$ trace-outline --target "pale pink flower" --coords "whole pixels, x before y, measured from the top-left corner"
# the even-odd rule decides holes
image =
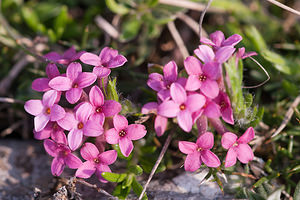
[[[205,103],[202,108],[194,112],[192,116],[194,122],[202,115],[206,116],[208,118],[218,118],[222,115],[221,113],[221,109],[219,105],[216,102],[209,98],[205,96]]]
[[[117,157],[117,151],[113,150],[111,150],[100,153],[95,145],[91,143],[85,143],[82,147],[80,151],[81,155],[86,161],[77,169],[75,177],[76,176],[82,178],[87,178],[91,177],[95,172],[97,174],[96,175],[101,182],[108,182],[100,175],[104,172],[111,172],[111,171],[108,165],[112,164],[116,161]]]
[[[225,167],[230,167],[234,165],[235,165],[237,158],[241,162],[245,164],[252,160],[253,160],[254,156],[253,152],[251,148],[248,144],[254,137],[255,135],[253,127],[249,127],[243,135],[238,139],[238,138],[234,133],[228,132],[227,132],[223,134],[221,142],[223,147],[228,150],[225,161]]]
[[[212,48],[206,45],[200,45],[198,49],[194,50],[195,55],[203,62],[205,63],[212,62],[216,62],[220,64],[224,63],[225,62],[231,57],[235,50],[235,48],[231,46],[226,46],[219,48],[215,53]]]
[[[39,92],[44,92],[52,89],[49,86],[49,81],[54,78],[60,75],[60,71],[59,73],[57,66],[53,63],[49,63],[46,67],[46,73],[48,78],[39,78],[35,79],[32,83],[32,89]]]
[[[164,117],[170,118],[177,117],[177,120],[179,125],[184,131],[189,132],[191,131],[193,124],[192,113],[197,111],[201,109],[205,104],[205,97],[202,95],[196,93],[196,94],[189,95],[187,96],[186,92],[180,84],[176,83],[171,84],[170,93],[172,100],[167,100],[161,103],[158,107],[158,114]]]
[[[231,106],[231,103],[229,98],[225,92],[220,91],[218,96],[212,101],[216,102],[220,107],[220,110],[222,117],[223,120],[228,123],[233,125],[234,124],[233,113]]]
[[[66,138],[64,131],[64,129],[60,127],[57,123],[58,122],[52,122],[50,120],[43,130],[39,131],[40,132],[33,131],[34,133],[34,138],[39,140],[43,140],[49,138],[50,136],[53,140],[57,141],[61,141],[65,138]],[[64,141],[65,144],[68,141]]]
[[[214,153],[210,151],[214,144],[214,137],[212,133],[210,132],[205,132],[197,139],[196,143],[184,141],[179,141],[178,145],[181,152],[188,155],[187,156],[184,165],[186,171],[195,171],[201,167],[202,161],[206,166],[215,168],[219,167],[221,163],[219,159]]]
[[[44,59],[45,58],[49,60],[60,64],[67,65],[76,60],[78,60],[81,55],[86,52],[83,51],[76,53],[76,51],[74,47],[73,46],[71,47],[61,55],[56,52],[51,52],[44,55]]]
[[[95,66],[93,69],[93,73],[97,75],[98,78],[102,78],[107,77],[110,73],[111,72],[110,68],[114,68],[122,66],[127,60],[123,55],[119,54],[118,55],[118,51],[108,47],[104,47],[101,52],[99,56],[96,55],[91,53],[86,52],[80,56],[80,59],[83,63]]]
[[[42,130],[43,130],[49,121],[57,121],[61,119],[65,116],[65,111],[62,107],[57,104],[54,103],[57,99],[57,91],[53,90],[51,90],[44,93],[43,98],[42,100],[30,100],[26,102],[24,107],[26,111],[30,114],[35,116],[34,121],[34,125],[36,133]]]
[[[115,115],[113,118],[113,123],[114,127],[105,132],[106,140],[109,144],[119,144],[120,149],[123,155],[127,157],[129,156],[133,149],[133,145],[132,140],[138,140],[142,138],[146,135],[147,132],[144,126],[140,124],[132,124],[128,125],[128,121],[127,120],[124,116],[120,115]]]
[[[97,78],[95,74],[87,72],[82,72],[82,67],[80,63],[75,62],[70,64],[69,65],[66,72],[66,77],[62,76],[59,76],[54,78],[49,82],[49,86],[54,89],[58,91],[66,91],[66,99],[67,99],[69,103],[73,104],[77,102],[80,98],[82,94],[83,90],[83,88],[87,87],[93,84]]]

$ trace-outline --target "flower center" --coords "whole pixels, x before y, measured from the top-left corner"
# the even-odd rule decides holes
[[[70,153],[68,151],[64,151],[63,154],[65,156],[66,156]]]
[[[96,164],[100,163],[99,159],[98,158],[94,158],[94,160],[93,160]]]
[[[200,75],[199,78],[200,81],[204,81],[208,78],[204,75]]]
[[[221,109],[222,108],[225,108],[227,105],[223,100],[220,104]]]
[[[186,109],[186,105],[185,104],[181,104],[179,108],[181,109],[179,110],[185,110]]]
[[[79,122],[77,126],[78,129],[82,129],[84,126],[85,125],[81,122]]]
[[[202,148],[198,147],[197,150],[197,151],[201,152],[199,151],[202,151]]]
[[[76,82],[74,85],[73,83],[73,88],[78,88],[78,84]]]
[[[238,146],[238,143],[236,141],[233,145],[233,147]]]
[[[102,107],[97,107],[95,111],[97,112],[95,113],[102,113],[103,110]]]
[[[51,113],[51,109],[49,108],[46,109],[46,114],[50,114]]]
[[[52,128],[55,130],[59,129],[58,128],[58,127],[57,123],[54,123]]]
[[[121,137],[124,137],[127,133],[123,130],[122,129],[119,133],[120,138]]]
[[[170,89],[170,84],[166,85],[166,88],[169,89]]]

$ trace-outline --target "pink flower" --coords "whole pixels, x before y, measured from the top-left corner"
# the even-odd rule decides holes
[[[133,149],[133,145],[132,140],[138,140],[142,138],[146,135],[147,132],[144,126],[140,124],[132,124],[128,125],[128,121],[127,120],[124,116],[120,115],[114,115],[113,120],[114,128],[109,129],[105,134],[106,138],[106,141],[110,144],[119,144],[120,149],[123,155],[127,157],[129,156]]]
[[[82,178],[88,178],[92,176],[96,171],[97,178],[102,182],[107,182],[103,177],[102,179],[101,173],[106,172],[111,172],[111,171],[108,165],[109,165],[115,162],[117,158],[117,151],[113,150],[106,151],[102,153],[100,153],[95,145],[91,143],[85,143],[81,149],[80,152],[82,157],[87,161],[82,164],[77,170],[75,176]]]
[[[66,116],[62,119],[58,121],[59,125],[66,130],[70,130],[69,134],[68,135],[68,142],[71,150],[76,150],[81,144],[83,140],[83,135],[91,137],[95,137],[99,136],[103,133],[103,129],[102,125],[99,121],[93,120],[88,120],[92,112],[93,107],[89,103],[85,102],[87,103],[82,103],[77,109],[75,113],[75,117],[73,113],[66,113]]]
[[[209,46],[205,45],[200,45],[198,49],[194,50],[195,55],[202,61],[205,63],[212,62],[216,62],[220,64],[224,63],[225,62],[231,57],[235,50],[236,49],[231,46],[226,46],[219,48],[214,54],[214,51]]]
[[[61,119],[65,116],[65,111],[62,107],[57,104],[55,104],[56,98],[57,100],[57,92],[53,90],[50,90],[45,93],[42,100],[30,100],[26,102],[24,107],[26,111],[30,114],[35,116],[34,121],[34,125],[36,133],[42,130],[43,130],[49,121],[57,121]]]
[[[97,78],[95,74],[87,72],[82,72],[82,68],[81,64],[80,64],[76,62],[69,64],[69,65],[66,72],[66,77],[62,76],[59,76],[54,78],[49,82],[49,86],[54,89],[58,91],[66,91],[66,99],[67,99],[69,103],[73,104],[77,102],[80,98],[82,94],[83,88],[87,87],[94,83]]]
[[[187,80],[185,88],[189,91],[195,91],[199,89],[200,89],[202,93],[206,96],[210,98],[216,98],[219,92],[219,87],[217,81],[221,74],[220,67],[218,63],[213,62],[205,63],[203,66],[201,63],[198,59],[192,56],[190,56],[185,59],[184,64],[186,70],[189,76]]]
[[[233,113],[231,106],[230,100],[226,93],[220,91],[219,95],[214,99],[214,103],[215,102],[220,106],[220,110],[222,117],[223,120],[228,123],[233,125],[234,124]]]
[[[142,111],[142,114],[148,114],[152,113],[156,115],[155,119],[154,126],[157,136],[162,136],[166,130],[167,126],[168,119],[165,117],[161,116],[157,114],[157,109],[159,105],[157,102],[150,102],[146,104],[142,107],[141,113]]]
[[[181,152],[188,155],[187,156],[184,165],[186,171],[191,171],[191,172],[195,171],[200,168],[202,162],[209,167],[213,167],[215,168],[219,167],[221,163],[219,159],[214,153],[210,151],[214,144],[214,137],[212,133],[210,132],[205,132],[197,139],[196,143],[184,141],[179,141],[178,145]]]
[[[77,54],[75,49],[73,46],[66,51],[65,51],[63,55],[61,55],[56,52],[51,52],[43,56],[47,59],[57,63],[67,65],[76,60],[84,53],[85,53],[84,51],[78,52]]]
[[[110,73],[111,72],[110,68],[114,68],[122,66],[127,60],[123,55],[119,54],[118,55],[118,51],[108,47],[106,47],[101,51],[99,56],[96,55],[91,53],[85,53],[80,56],[80,59],[83,63],[88,64],[94,66],[93,73],[95,73],[99,79],[100,78],[107,77]]]
[[[243,47],[241,48],[239,48],[236,54],[236,65],[238,65],[239,58],[240,59],[244,59],[252,56],[256,56],[258,54],[255,52],[249,52],[245,53],[245,48]]]
[[[191,131],[193,125],[192,114],[192,113],[197,111],[202,108],[203,105],[205,105],[205,98],[203,95],[197,94],[187,95],[185,90],[184,89],[181,85],[177,83],[173,83],[171,86],[170,90],[170,94],[172,98],[172,100],[167,100],[161,103],[158,107],[158,114],[164,117],[170,118],[177,117],[177,120],[179,125],[184,131],[189,132]]]
[[[235,165],[237,158],[241,162],[245,164],[252,160],[253,160],[254,155],[252,150],[248,144],[254,137],[255,135],[253,127],[249,127],[243,135],[238,139],[236,138],[238,138],[234,133],[228,132],[227,132],[223,134],[221,142],[223,147],[228,150],[225,161],[225,167],[230,167],[234,165]]]
[[[60,75],[59,71],[58,70],[56,65],[52,63],[49,63],[46,68],[46,73],[48,77],[49,78],[39,78],[35,79],[32,83],[32,89],[37,91],[40,92],[44,92],[52,89],[49,86],[49,81],[54,78]]]
[[[210,39],[203,37],[200,40],[200,42],[208,45],[212,46],[215,51],[219,49],[221,47],[228,46],[232,46],[232,47],[239,43],[242,39],[241,35],[235,34],[231,36],[225,40],[225,36],[224,36],[223,32],[219,31],[217,31],[211,34],[210,35]]]
[[[82,165],[81,161],[78,157],[71,153],[71,151],[67,145],[67,143],[64,143],[60,141],[58,142],[49,139],[45,139],[47,140],[44,140],[44,147],[48,154],[52,156],[54,158],[51,165],[51,171],[54,176],[59,176],[63,171],[66,165],[70,168],[72,169],[76,169]]]
[[[61,141],[65,138],[66,138],[64,131],[64,129],[60,127],[57,123],[58,122],[52,122],[50,121],[45,127],[44,129],[38,132],[34,131],[34,138],[39,140],[43,140],[49,138],[50,136],[53,140],[57,141]],[[68,141],[64,141],[65,144]]]

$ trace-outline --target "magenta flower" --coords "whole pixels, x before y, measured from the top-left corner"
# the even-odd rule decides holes
[[[30,114],[35,116],[34,121],[34,125],[36,133],[42,130],[43,130],[49,121],[57,121],[61,119],[65,116],[65,111],[62,107],[57,104],[55,104],[56,98],[57,100],[57,92],[53,90],[50,90],[45,93],[42,100],[30,100],[26,102],[24,107],[26,111]]]
[[[224,133],[224,134],[221,141],[223,147],[228,150],[225,160],[225,167],[230,167],[234,165],[235,165],[237,158],[241,162],[245,164],[252,160],[253,160],[254,156],[253,152],[251,148],[248,144],[254,137],[255,135],[253,127],[249,127],[243,135],[238,139],[236,138],[238,138],[234,133],[228,132]]]
[[[60,176],[60,175],[63,171],[66,165],[71,169],[75,169],[79,168],[82,164],[81,160],[78,157],[71,153],[71,151],[67,145],[67,143],[63,143],[62,141],[56,141],[58,142],[49,139],[45,139],[47,140],[44,140],[44,147],[47,153],[54,158],[51,165],[51,171],[54,176]]]
[[[235,48],[231,46],[226,46],[219,48],[214,54],[214,51],[209,46],[205,45],[200,45],[198,49],[194,50],[195,55],[202,61],[205,63],[212,62],[216,62],[221,64],[225,62],[231,57],[235,50]]]
[[[59,71],[58,70],[56,65],[52,63],[49,63],[46,67],[46,73],[48,77],[49,78],[39,78],[35,79],[32,83],[32,89],[39,92],[44,92],[52,89],[49,86],[49,81],[54,78],[60,75]]]
[[[185,59],[184,64],[186,70],[189,76],[187,80],[185,88],[189,91],[195,91],[199,89],[200,89],[202,93],[206,96],[210,98],[214,98],[218,96],[219,91],[219,87],[217,81],[221,74],[219,64],[214,62],[205,63],[204,65],[196,58],[192,56],[190,56]]]
[[[215,33],[210,34],[210,39],[203,37],[200,40],[200,42],[208,45],[212,46],[215,51],[222,47],[226,46],[230,46],[234,47],[237,44],[242,40],[242,36],[235,34],[231,36],[225,40],[225,36],[224,36],[223,32],[219,31],[213,32]]]
[[[215,102],[220,106],[220,110],[222,117],[222,119],[226,122],[230,124],[234,124],[233,113],[231,106],[231,103],[229,98],[225,92],[220,91],[218,96],[214,99],[214,103]]]
[[[177,83],[173,83],[170,88],[170,94],[172,98],[172,100],[167,100],[161,103],[158,107],[158,114],[164,117],[170,118],[177,117],[177,120],[179,125],[184,131],[189,132],[191,131],[193,124],[192,113],[197,111],[201,109],[205,104],[205,97],[202,95],[196,93],[196,94],[189,95],[187,96],[186,92],[183,87],[179,84]]]
[[[70,64],[69,65],[66,72],[66,77],[62,76],[59,76],[54,78],[49,82],[49,86],[54,89],[58,91],[66,91],[66,99],[67,99],[69,103],[73,104],[77,102],[80,98],[82,94],[83,88],[87,87],[93,84],[97,78],[95,74],[87,72],[82,72],[82,67],[80,63],[75,62]]]
[[[113,150],[106,151],[101,153],[99,153],[99,151],[95,145],[91,143],[85,143],[81,149],[80,152],[82,157],[86,160],[77,170],[75,176],[82,178],[87,178],[91,177],[96,171],[96,175],[101,182],[108,182],[100,175],[104,172],[111,172],[111,171],[108,165],[112,164],[116,161],[117,157],[117,151]]]
[[[133,149],[133,145],[132,140],[138,140],[142,138],[146,135],[147,132],[144,126],[140,124],[132,124],[128,125],[128,121],[127,120],[124,116],[120,115],[115,115],[113,118],[113,123],[114,127],[105,132],[106,140],[109,144],[119,144],[120,149],[123,155],[127,157],[129,156]]]
[[[184,165],[186,171],[191,171],[191,172],[195,171],[200,168],[202,162],[209,167],[217,168],[221,164],[219,159],[214,153],[210,151],[214,144],[214,137],[212,133],[210,132],[205,132],[197,139],[196,143],[184,141],[179,141],[178,145],[181,152],[188,155],[187,156]]]
[[[58,121],[58,124],[63,128],[70,131],[68,135],[68,142],[71,150],[76,150],[81,144],[83,140],[83,135],[91,137],[95,137],[99,136],[103,133],[103,129],[102,125],[99,121],[93,120],[88,120],[91,114],[92,114],[93,108],[89,103],[85,102],[80,105],[77,109],[75,113],[75,117],[73,113],[66,113],[66,116],[62,119]]]
[[[157,114],[157,110],[159,105],[157,102],[150,102],[146,104],[142,107],[141,113],[144,114],[148,114],[152,113],[156,115],[154,124],[154,128],[156,133],[159,137],[163,135],[166,130],[167,126],[168,119],[165,117],[161,116]]]
[[[61,55],[56,52],[51,52],[45,55],[44,54],[44,59],[45,58],[51,61],[59,63],[59,64],[68,65],[72,62],[79,59],[80,56],[84,53],[85,53],[84,51],[78,52],[77,54],[75,49],[72,45],[67,51],[65,51],[63,55]]]
[[[108,47],[104,47],[101,52],[99,56],[96,55],[91,53],[85,53],[80,56],[80,59],[83,63],[95,66],[93,69],[93,73],[97,75],[98,78],[102,78],[107,77],[110,73],[111,72],[110,68],[114,68],[122,66],[127,60],[123,55],[119,54],[118,55],[118,51]]]
[[[63,141],[66,137],[64,131],[64,129],[60,127],[57,123],[58,122],[52,122],[50,120],[43,130],[39,131],[40,132],[33,131],[34,133],[34,138],[39,140],[43,140],[48,138],[50,137],[55,141]],[[64,141],[64,143],[68,142],[66,141]]]

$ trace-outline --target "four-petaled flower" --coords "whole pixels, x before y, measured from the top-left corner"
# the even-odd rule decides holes
[[[67,65],[74,61],[79,59],[79,57],[86,51],[83,51],[76,53],[76,51],[74,47],[73,46],[71,47],[63,53],[63,55],[58,54],[57,52],[52,52],[48,53],[43,57],[54,62],[56,62],[60,64]]]
[[[221,64],[225,62],[231,57],[235,50],[235,48],[231,46],[225,46],[220,48],[215,52],[214,53],[213,49],[206,45],[200,45],[198,49],[194,50],[195,55],[203,62],[205,63],[212,62],[216,62]]]

